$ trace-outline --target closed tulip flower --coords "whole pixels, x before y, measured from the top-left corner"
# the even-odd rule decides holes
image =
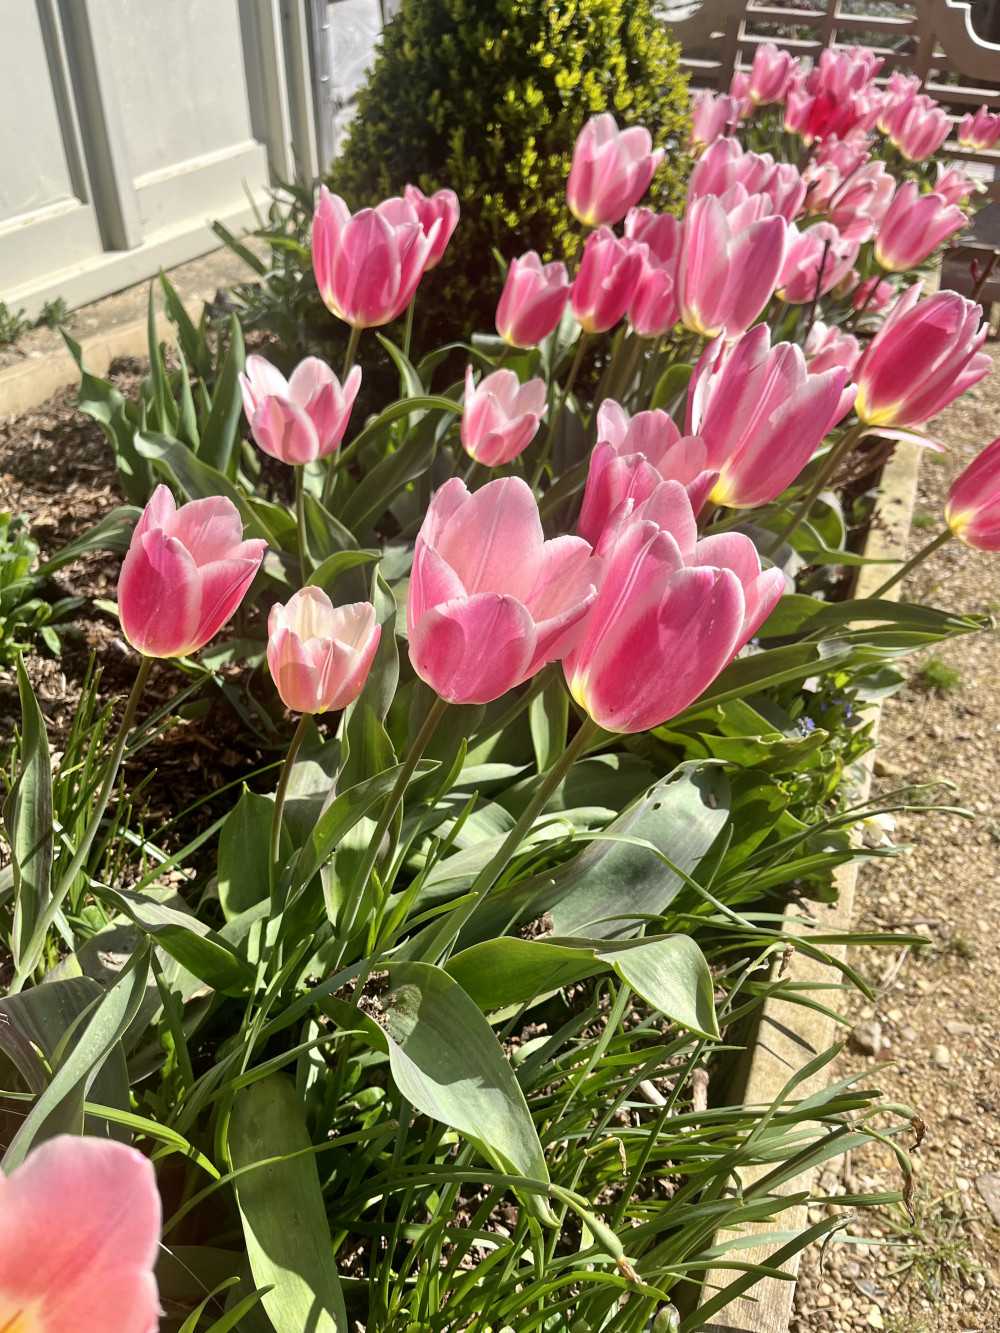
[[[795,59],[789,52],[780,50],[772,43],[762,43],[755,51],[748,82],[748,94],[756,106],[783,102],[785,97],[795,64]]]
[[[720,473],[710,498],[717,504],[738,508],[757,507],[775,498],[797,477],[833,425],[847,415],[854,398],[854,386],[847,386],[847,373],[843,365],[812,373],[801,348],[785,342],[770,348],[768,326],[760,324],[728,346],[721,338],[708,346],[699,358],[689,389],[686,431],[705,440],[708,468]]]
[[[699,89],[691,95],[691,144],[696,150],[706,148],[719,138],[731,136],[738,126],[740,117],[740,104],[732,97],[723,93],[714,94],[709,89]]]
[[[440,263],[448,243],[456,228],[460,214],[459,199],[452,189],[442,189],[427,197],[416,186],[408,185],[404,189],[404,200],[413,207],[430,247],[424,263],[424,272],[430,271]]]
[[[159,1302],[154,1270],[159,1251],[161,1208],[153,1167],[141,1153],[115,1140],[61,1135],[42,1142],[6,1177],[0,1176],[0,1328],[13,1333],[154,1333],[159,1326]]]
[[[1000,140],[1000,113],[991,113],[984,104],[974,113],[965,114],[961,122],[957,137],[959,146],[977,151],[992,149]]]
[[[596,547],[611,516],[625,500],[632,499],[636,503],[644,501],[663,480],[676,480],[686,487],[695,513],[699,511],[718,476],[706,471],[706,449],[703,441],[696,437],[682,437],[670,414],[657,410],[642,412],[631,417],[619,404],[609,399],[602,403],[597,414],[597,444],[592,454],[578,526],[578,533]]]
[[[922,161],[930,157],[942,147],[951,129],[951,120],[935,100],[920,93],[906,106],[904,114],[900,114],[889,134],[890,140],[909,161]]]
[[[267,657],[269,669],[282,700],[291,711],[312,714],[343,709],[357,698],[365,683],[381,636],[374,607],[367,602],[335,607],[322,589],[309,585],[294,594],[286,604],[275,604],[269,613]]]
[[[856,311],[864,310],[879,313],[889,308],[895,296],[895,290],[890,282],[875,276],[857,285],[851,294],[851,304]]]
[[[598,333],[608,331],[621,320],[631,304],[643,272],[644,261],[648,253],[645,246],[629,238],[620,239],[607,227],[602,227],[587,237],[580,266],[571,289],[571,303],[574,316],[586,333]]]
[[[560,322],[570,294],[570,285],[566,266],[560,261],[544,264],[536,252],[530,251],[524,255],[511,261],[496,316],[497,331],[509,345],[519,348],[534,348],[553,332]]]
[[[319,358],[310,357],[300,362],[288,380],[262,356],[250,355],[240,379],[244,408],[255,441],[265,453],[287,464],[301,465],[329,455],[340,447],[361,382],[361,368],[355,366],[342,386],[330,367]]]
[[[623,505],[601,540],[599,554],[605,565],[600,590],[575,647],[564,658],[564,672],[572,696],[594,721],[611,732],[636,733],[660,725],[693,703],[764,621],[784,591],[784,576],[775,568],[762,573],[758,554],[749,539],[735,532],[698,540],[695,516],[686,490],[679,482],[665,481],[639,506]]]
[[[435,247],[443,219],[436,220],[426,234],[414,206],[402,198],[388,199],[373,209],[364,209],[352,216],[344,201],[323,187],[313,223],[312,244],[313,266],[321,299],[330,311],[352,327],[360,329],[387,324],[401,315],[413,296]]]
[[[686,214],[677,278],[680,317],[686,328],[705,337],[714,337],[723,332],[732,339],[744,331],[759,317],[775,289],[784,259],[787,226],[783,218],[769,215],[740,229],[734,229],[733,221],[718,198],[706,196],[690,205]]]
[[[514,371],[501,369],[483,378],[477,387],[474,382],[473,371],[469,366],[466,373],[465,398],[461,424],[461,441],[466,452],[476,461],[488,467],[497,467],[509,462],[523,451],[534,437],[546,408],[547,389],[544,380],[537,378],[522,385]]]
[[[855,409],[860,420],[872,426],[917,427],[945,408],[992,369],[992,359],[980,351],[988,330],[977,304],[951,291],[940,291],[920,301],[920,284],[909,287],[899,298],[862,355],[856,369],[858,393]]]
[[[832,290],[851,269],[859,251],[859,245],[842,237],[837,228],[830,223],[821,222],[800,231],[794,224],[790,224],[785,258],[777,290],[779,297],[790,304],[807,304]]]
[[[876,236],[874,253],[877,263],[888,272],[905,272],[922,263],[943,241],[966,225],[967,219],[962,210],[935,193],[921,193],[916,181],[906,181],[896,192]]]
[[[663,150],[653,150],[651,136],[645,128],[637,126],[619,130],[612,115],[605,113],[589,118],[577,138],[567,185],[567,201],[572,214],[586,226],[594,228],[615,225],[644,194],[664,156]]]
[[[959,476],[951,486],[945,508],[946,521],[953,534],[969,546],[988,551],[1000,551],[1000,437],[983,450]]]
[[[828,326],[818,319],[813,324],[806,339],[803,350],[808,362],[809,372],[813,375],[837,366],[842,366],[850,378],[860,356],[860,346],[857,338],[844,333],[835,326]]]
[[[942,197],[947,203],[959,205],[964,204],[975,191],[985,188],[981,183],[971,178],[957,168],[947,168],[940,161],[937,165],[937,177],[934,187],[934,192]]]
[[[123,563],[118,586],[119,613],[126,638],[141,654],[159,659],[186,656],[204,646],[219,631],[240,604],[260,566],[267,543],[257,539],[243,541],[242,521],[235,505],[225,496],[193,500],[177,509],[169,489],[160,484],[142,513]]]
[[[647,246],[638,286],[628,311],[629,322],[640,337],[660,337],[674,327],[678,318],[675,278],[681,239],[681,223],[671,214],[657,214],[647,209],[631,209],[625,221],[626,236]]]
[[[444,699],[457,704],[492,702],[535,674],[543,665],[562,656],[574,642],[578,626],[595,598],[599,566],[591,560],[591,546],[579,537],[563,536],[545,542],[535,497],[526,483],[517,477],[492,481],[471,495],[460,479],[452,478],[435,493],[417,538],[407,600],[407,623],[410,658],[416,673]]]

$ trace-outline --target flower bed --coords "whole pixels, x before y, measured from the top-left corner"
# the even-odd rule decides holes
[[[356,214],[324,191],[312,227],[312,261],[323,302],[351,330],[340,375],[314,357],[284,369],[245,350],[238,318],[210,334],[160,282],[178,340],[174,360],[158,347],[151,295],[150,373],[135,401],[81,367],[80,406],[106,430],[128,502],[35,572],[50,578],[83,551],[122,553],[116,613],[138,664],[118,728],[91,689],[57,763],[23,663],[17,665],[22,716],[4,822],[13,857],[6,886],[12,985],[0,1008],[10,1135],[4,1166],[26,1218],[43,1216],[67,1161],[79,1163],[79,1196],[109,1210],[105,1264],[40,1280],[26,1258],[0,1263],[0,1315],[108,1330],[171,1329],[377,1330],[693,1329],[839,1220],[798,1228],[765,1263],[749,1260],[743,1227],[779,1229],[801,1172],[873,1134],[878,1095],[837,1085],[800,1096],[833,1056],[822,1051],[764,1106],[719,1105],[705,1094],[770,1000],[824,1010],[826,997],[772,964],[795,950],[860,985],[808,903],[836,896],[835,870],[895,850],[852,840],[855,825],[920,803],[905,790],[874,807],[850,782],[872,741],[863,709],[899,685],[898,658],[984,622],[890,599],[898,561],[869,596],[847,598],[844,571],[874,564],[857,550],[885,440],[928,440],[916,429],[989,369],[976,305],[950,292],[924,297],[905,277],[963,223],[969,181],[926,167],[938,114],[905,79],[877,90],[871,52],[827,52],[809,75],[763,46],[747,87],[695,107],[693,168],[683,220],[637,206],[662,161],[646,132],[597,115],[577,139],[566,202],[587,236],[576,272],[525,254],[505,274],[494,336],[431,351],[376,335],[399,375],[399,394],[355,422],[375,330],[404,316],[462,220],[455,195],[415,191]],[[233,708],[265,759],[215,822],[178,846],[173,821],[143,827],[141,793],[118,787],[119,770],[173,725],[208,708]],[[942,535],[993,549],[998,448],[991,445],[954,486]],[[99,1174],[136,1173],[126,1245]],[[157,660],[177,663],[177,697],[151,709],[146,680]],[[896,1150],[907,1196],[906,1107],[880,1133]],[[727,1284],[695,1305],[707,1271]],[[161,1199],[163,1247],[151,1281]],[[66,1134],[110,1140],[81,1150]]]

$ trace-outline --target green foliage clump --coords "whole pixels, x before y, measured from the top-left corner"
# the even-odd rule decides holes
[[[384,30],[370,79],[359,95],[358,114],[340,157],[331,168],[329,184],[354,210],[400,193],[408,182],[428,192],[448,186],[458,193],[463,215],[440,268],[422,286],[417,303],[417,320],[438,336],[446,330],[467,336],[472,327],[490,327],[502,284],[488,256],[495,247],[508,259],[533,248],[546,259],[573,257],[581,242],[581,230],[566,208],[565,186],[576,136],[591,114],[610,111],[621,126],[644,124],[667,158],[651,184],[649,203],[663,210],[679,204],[686,172],[687,91],[678,53],[651,0],[406,0]]]
[[[18,655],[29,650],[33,636],[38,635],[53,654],[61,652],[61,635],[71,631],[62,621],[82,604],[82,598],[61,598],[51,604],[44,595],[46,588],[45,579],[32,572],[40,552],[23,518],[0,511],[0,666],[7,667],[14,663]]]

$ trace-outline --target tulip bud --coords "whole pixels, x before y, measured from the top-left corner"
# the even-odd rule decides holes
[[[707,195],[690,205],[684,220],[684,230],[677,272],[677,283],[680,317],[686,328],[710,338],[724,332],[731,338],[739,335],[759,317],[775,289],[783,260],[786,241],[786,224],[781,217],[766,216],[737,230],[719,199]]]
[[[695,150],[707,147],[719,138],[731,136],[739,125],[740,105],[734,98],[723,93],[715,94],[707,89],[699,89],[692,94],[691,128],[690,139]]]
[[[567,186],[567,199],[570,210],[581,224],[593,228],[610,226],[620,221],[644,194],[664,156],[663,150],[653,150],[651,136],[646,128],[635,126],[619,131],[613,116],[606,113],[589,118],[577,138]]]
[[[576,639],[576,628],[595,598],[599,566],[591,558],[590,545],[578,537],[564,536],[545,542],[535,496],[521,478],[501,478],[470,494],[460,479],[452,478],[435,493],[417,538],[407,598],[407,629],[410,658],[417,675],[451,703],[488,703],[498,698],[565,653]]]
[[[960,125],[957,138],[959,146],[979,152],[991,149],[1000,141],[1000,113],[990,113],[984,104],[974,114],[970,113],[964,116]]]
[[[376,622],[375,608],[367,602],[335,607],[320,588],[308,584],[285,603],[273,605],[269,615],[267,657],[269,669],[283,703],[293,712],[313,714],[341,710],[356,699],[365,684],[380,638],[381,628]]]
[[[757,47],[749,75],[748,94],[756,106],[784,102],[795,61],[791,53],[779,50],[773,43],[765,42]]]
[[[524,255],[511,261],[504,289],[497,309],[496,320],[497,331],[509,345],[519,348],[534,348],[554,331],[561,319],[571,291],[565,264],[556,262],[543,265],[537,253],[530,251]]]
[[[956,479],[950,488],[945,508],[946,521],[953,534],[969,546],[986,551],[1000,551],[1000,437],[988,445]]]
[[[896,192],[876,237],[874,253],[876,261],[887,272],[905,272],[921,264],[947,237],[966,226],[966,214],[936,193],[921,194],[916,181],[906,181]]]
[[[603,226],[588,235],[579,269],[571,289],[571,303],[575,319],[587,333],[606,332],[621,320],[632,301],[643,271],[643,263],[648,253],[647,247],[628,238],[621,240],[607,227]]]
[[[851,304],[856,311],[864,310],[879,313],[887,309],[891,304],[895,296],[895,290],[890,282],[875,276],[857,285],[851,295]]]
[[[672,215],[655,213],[646,209],[632,209],[625,219],[625,235],[647,247],[639,281],[627,314],[632,327],[640,337],[649,338],[662,336],[673,328],[678,318],[675,283],[681,236],[681,223]]]
[[[605,572],[596,600],[586,617],[576,644],[563,660],[570,694],[592,719],[608,731],[634,733],[660,725],[693,703],[762,623],[785,590],[784,576],[777,568],[762,572],[755,547],[743,534],[729,533],[698,540],[695,516],[685,488],[679,482],[665,481],[638,507],[627,500],[603,535],[599,549]]]
[[[439,264],[449,241],[456,228],[461,213],[458,198],[452,189],[442,189],[427,197],[416,186],[408,185],[404,189],[404,198],[414,209],[430,248],[424,263],[424,272],[428,272]],[[435,232],[435,223],[440,223]]]
[[[514,371],[501,369],[483,378],[476,388],[471,365],[466,371],[465,400],[461,424],[461,441],[466,452],[478,462],[488,467],[497,467],[509,462],[523,451],[535,436],[541,419],[546,411],[547,390],[544,380],[537,378],[522,385]]]
[[[118,586],[119,613],[126,638],[140,652],[149,657],[164,658],[187,656],[205,645],[219,631],[239,605],[260,566],[267,543],[258,539],[243,541],[242,521],[235,505],[226,497],[211,497],[192,501],[177,510],[168,487],[159,485],[142,513],[123,563]]]

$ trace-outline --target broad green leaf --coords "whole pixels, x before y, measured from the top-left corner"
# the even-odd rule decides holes
[[[198,454],[201,461],[227,476],[230,480],[234,478],[239,455],[236,446],[240,416],[242,411],[242,396],[239,380],[245,361],[245,352],[240,322],[233,314],[229,322],[230,341],[220,373],[214,387],[211,411],[202,431]]]
[[[258,1288],[268,1288],[261,1301],[276,1333],[347,1333],[347,1316],[317,1166],[292,1080],[276,1073],[254,1083],[237,1094],[228,1128],[228,1147],[233,1170],[243,1170],[256,1162],[269,1161],[267,1165],[240,1175],[234,1183],[251,1271]]]
[[[245,245],[220,221],[216,220],[210,224],[212,229],[224,244],[235,253],[261,277],[265,276],[268,271],[267,266],[260,257]]]
[[[455,413],[461,409],[457,403],[440,395],[428,395],[421,398],[399,400],[391,404],[369,423],[364,428],[342,451],[344,457],[362,452],[367,446],[380,438],[394,422],[417,411],[425,411],[435,408]]]
[[[400,397],[413,399],[424,396],[425,391],[423,383],[418,373],[404,353],[382,334],[378,333],[376,336],[395,364],[400,376]]]
[[[354,535],[338,518],[331,514],[315,496],[305,493],[304,503],[309,549],[322,564],[339,555],[357,553],[357,542]]]
[[[213,377],[213,369],[211,353],[203,333],[196,328],[179,296],[162,269],[158,275],[164,293],[166,310],[169,319],[176,325],[182,350],[197,377],[207,381]]]
[[[601,951],[601,956],[613,964],[618,975],[651,1005],[680,1025],[707,1037],[717,1039],[719,1035],[714,1002],[712,975],[701,949],[694,939],[686,935],[672,935],[640,941],[623,949]]]
[[[200,437],[191,383],[186,361],[175,343],[179,364],[178,378],[180,386],[176,435],[197,453]]]
[[[353,569],[379,560],[379,553],[375,551],[349,549],[337,551],[322,562],[313,572],[307,583],[319,587],[330,595],[334,586],[341,575]]]
[[[6,1175],[21,1162],[38,1138],[47,1136],[47,1126],[51,1116],[58,1122],[68,1108],[82,1107],[98,1075],[138,1011],[144,996],[149,967],[148,946],[137,950],[112,986],[96,1002],[76,1043],[63,1057],[51,1080],[34,1105],[12,1141],[0,1165]]]
[[[529,707],[529,717],[532,741],[537,769],[540,774],[548,771],[564,751],[567,738],[569,699],[568,692],[560,677],[554,675],[548,682],[542,692],[533,699]]]
[[[150,364],[149,381],[152,401],[151,408],[152,418],[150,424],[156,430],[168,435],[176,435],[179,419],[179,411],[170,389],[157,333],[155,301],[155,284],[151,282],[148,295],[147,326],[148,352]]]
[[[244,790],[238,802],[228,815],[220,833],[218,856],[218,888],[220,903],[228,922],[269,897],[269,851],[271,823],[274,807],[274,797]],[[291,839],[283,824],[281,844],[281,863],[286,865],[293,851]]]
[[[153,473],[148,461],[137,451],[134,441],[136,423],[129,417],[125,398],[118,389],[109,382],[92,375],[84,366],[81,345],[60,328],[61,336],[81,372],[81,383],[77,393],[76,406],[99,423],[112,446],[121,485],[127,499],[134,504],[144,505],[154,489]]]
[[[61,548],[48,560],[38,566],[36,573],[41,577],[47,577],[74,561],[82,555],[92,551],[104,551],[123,555],[128,549],[133,531],[142,511],[137,506],[122,506],[113,510],[80,537]]]
[[[224,994],[239,995],[254,983],[254,971],[242,956],[221,936],[191,914],[157,901],[148,895],[123,889],[119,890],[104,887],[99,890],[100,896],[110,901],[174,959],[208,986]]]
[[[688,364],[676,364],[669,367],[661,377],[654,389],[650,403],[650,408],[672,411],[687,389],[695,367]]]
[[[215,496],[224,496],[232,501],[239,511],[248,536],[262,538],[272,547],[278,548],[280,544],[275,535],[260,516],[258,509],[220,472],[197,457],[181,442],[156,433],[138,432],[135,438],[136,447],[145,458],[153,460],[168,479],[174,482],[189,500]]]
[[[15,968],[20,968],[39,921],[50,899],[53,855],[53,800],[50,755],[44,719],[30,684],[22,659],[17,657],[17,675],[22,723],[18,774],[3,806],[3,822],[12,857],[14,894],[13,949]]]
[[[434,449],[433,436],[428,440],[427,433],[418,427],[411,430],[401,446],[376,465],[364,478],[345,504],[342,515],[343,522],[357,534],[362,532],[369,521],[377,519],[400,490],[425,471],[431,465]],[[421,404],[439,405],[438,399],[424,398],[406,400],[413,411]],[[461,411],[458,405],[447,400],[440,400],[449,403],[450,410],[454,413]]]

